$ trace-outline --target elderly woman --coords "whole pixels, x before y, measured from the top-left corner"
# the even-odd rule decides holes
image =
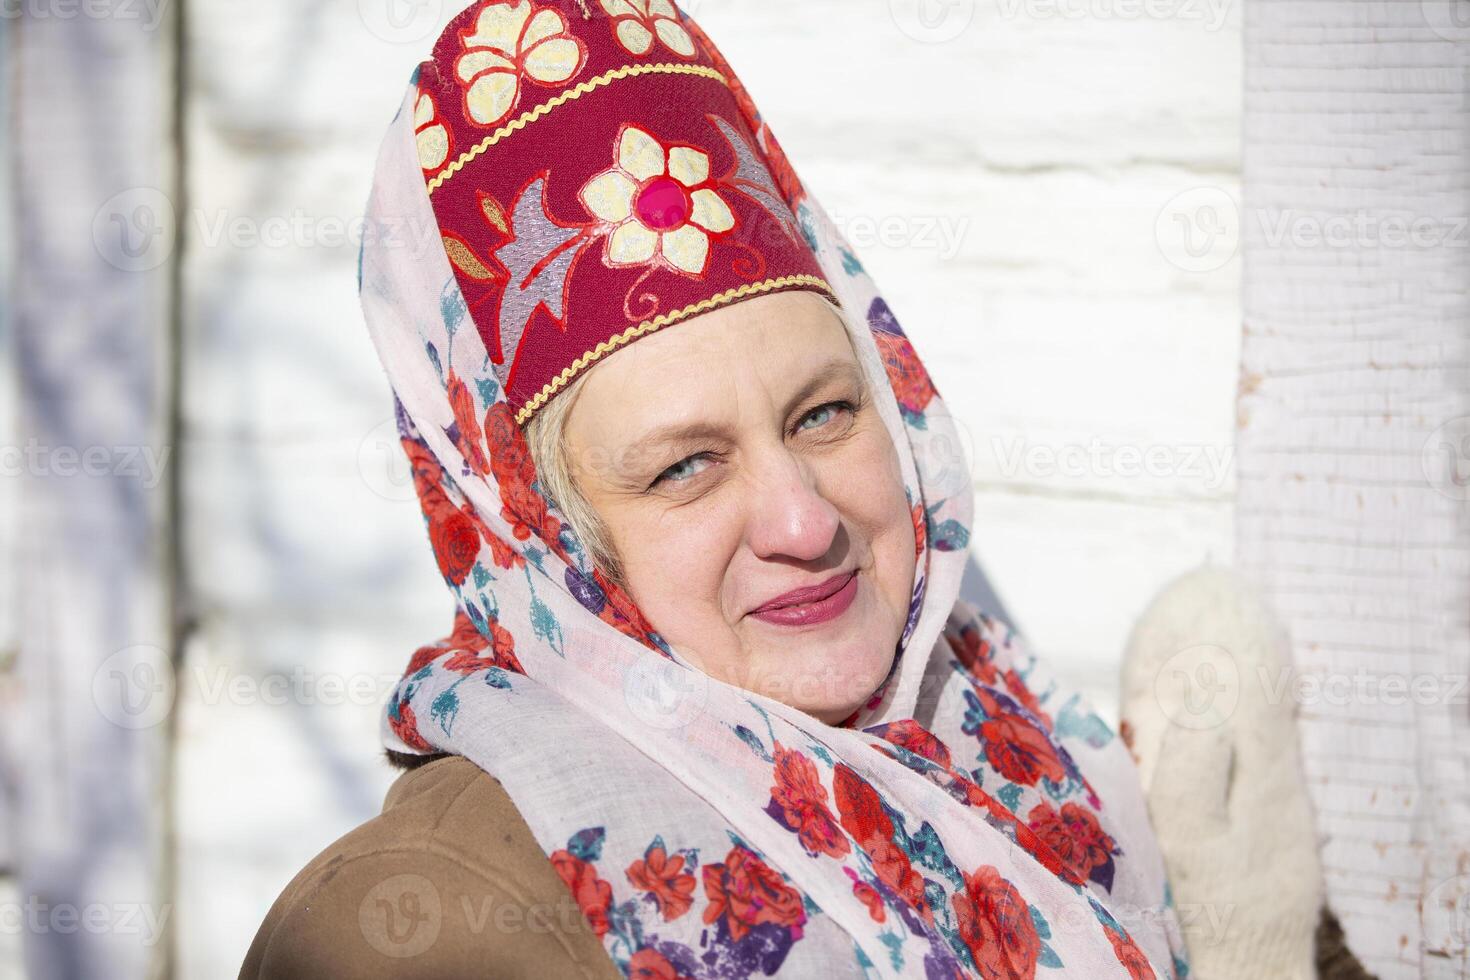
[[[405,769],[379,816],[331,846],[290,884],[261,928],[241,976],[812,977],[1179,977],[1186,969],[1162,862],[1127,750],[1081,698],[1060,688],[1004,622],[959,600],[973,498],[955,427],[918,357],[851,250],[797,178],[736,75],[695,23],[664,0],[480,2],[455,17],[417,73],[380,152],[360,273],[365,316],[388,376],[433,551],[457,607],[451,635],[414,653],[383,721],[390,759]]]

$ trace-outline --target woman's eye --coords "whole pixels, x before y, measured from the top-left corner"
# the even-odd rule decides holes
[[[678,483],[685,482],[701,470],[692,470],[694,464],[708,461],[704,459],[703,454],[699,454],[683,459],[664,470],[655,480],[653,486],[656,486],[666,481]]]
[[[843,401],[838,401],[825,404],[816,408],[805,416],[798,428],[815,428],[825,424],[840,411],[853,409],[851,403]],[[806,424],[815,420],[816,424],[812,425]]]

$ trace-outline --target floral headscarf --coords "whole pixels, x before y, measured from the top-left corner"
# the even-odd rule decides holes
[[[384,716],[384,743],[396,752],[461,754],[500,780],[618,967],[631,978],[835,977],[1183,977],[1188,971],[1162,863],[1127,749],[1079,695],[1064,691],[1003,621],[958,599],[974,501],[955,426],[912,346],[840,232],[802,186],[735,74],[695,23],[664,0],[476,3],[441,38],[470,49],[478,25],[518,25],[511,43],[456,75],[466,116],[493,133],[532,125],[582,80],[589,46],[617,52],[630,65],[699,63],[731,92],[778,199],[762,204],[772,216],[786,210],[850,334],[899,457],[916,533],[914,593],[894,668],[884,686],[843,726],[830,726],[774,700],[713,680],[682,661],[618,586],[592,567],[581,541],[538,481],[504,374],[466,291],[460,244],[480,257],[490,252],[437,215],[426,183],[471,152],[425,101],[447,90],[417,73],[380,149],[360,270],[363,311],[395,395],[397,419],[437,561],[457,605],[450,635],[415,652]],[[558,158],[534,161],[549,185],[558,182]],[[614,223],[603,222],[587,250],[596,259]],[[472,87],[492,68],[505,76],[478,93]],[[568,43],[530,52],[526,41]]]

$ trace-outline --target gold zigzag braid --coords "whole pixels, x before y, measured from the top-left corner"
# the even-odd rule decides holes
[[[516,413],[516,424],[522,425],[559,390],[567,384],[587,366],[638,337],[699,313],[705,312],[751,294],[767,292],[791,286],[812,286],[823,290],[836,299],[831,286],[823,278],[805,274],[797,274],[743,285],[725,291],[681,309],[654,317],[598,343],[595,348],[582,355],[549,382]]]
[[[524,128],[567,102],[573,101],[619,79],[647,74],[685,74],[706,77],[728,86],[728,80],[720,72],[705,66],[668,63],[626,65],[579,83],[529,110],[497,129],[473,147],[462,154],[427,183],[429,195],[482,152],[519,130]]]

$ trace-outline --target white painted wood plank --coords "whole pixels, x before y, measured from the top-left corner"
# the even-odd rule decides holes
[[[1246,322],[1240,404],[1238,562],[1265,586],[1293,632],[1305,769],[1318,812],[1328,896],[1361,960],[1380,977],[1470,977],[1470,720],[1464,683],[1470,665],[1470,497],[1448,479],[1470,471],[1470,430],[1460,431],[1470,411],[1470,244],[1463,225],[1470,206],[1470,120],[1467,111],[1466,48],[1445,4],[1282,1],[1246,7],[1246,155],[1243,211]]]
[[[148,460],[165,461],[170,256],[165,189],[172,179],[170,33],[160,25],[108,9],[109,16],[52,16],[56,11],[31,4],[10,24],[15,33],[11,122],[16,156],[16,283],[13,298],[21,432],[38,447],[22,481],[19,704],[6,732],[9,753],[21,774],[16,826],[26,970],[31,976],[141,978],[164,970],[169,948],[163,794],[167,775],[167,669],[171,639],[165,535],[167,484]]]

